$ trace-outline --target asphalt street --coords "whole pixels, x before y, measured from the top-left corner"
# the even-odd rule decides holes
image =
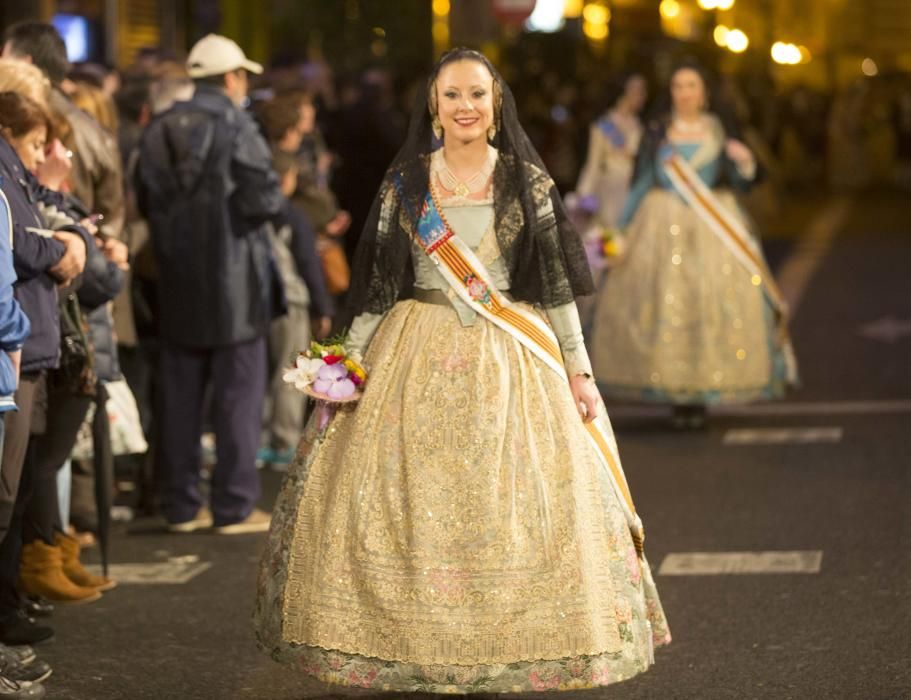
[[[657,663],[649,673],[609,688],[559,695],[579,699],[737,698],[898,700],[911,697],[911,327],[911,232],[906,193],[882,193],[841,200],[845,213],[825,245],[805,247],[801,243],[837,198],[804,197],[771,228],[767,249],[775,267],[809,262],[792,328],[803,386],[780,405],[714,413],[705,431],[671,431],[665,414],[628,405],[611,407],[627,475],[648,531],[647,550],[674,636],[673,644],[657,652]],[[233,699],[288,700],[337,697],[338,692],[274,664],[256,650],[250,624],[260,536],[166,535],[161,522],[149,519],[118,527],[112,548],[115,563],[162,564],[162,571],[183,571],[190,579],[184,583],[124,584],[92,605],[58,610],[52,619],[58,639],[40,650],[56,671],[47,684],[50,698],[73,700]],[[670,555],[754,552],[758,567],[744,572],[743,556],[728,557],[722,573],[699,574],[699,556],[672,575],[660,571]],[[816,563],[802,572],[759,571],[767,562]],[[267,508],[278,487],[281,475],[263,472]]]

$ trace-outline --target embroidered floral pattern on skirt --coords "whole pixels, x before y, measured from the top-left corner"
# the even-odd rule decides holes
[[[464,693],[583,688],[621,681],[649,668],[654,646],[671,641],[648,565],[636,556],[622,509],[586,435],[566,383],[507,334],[481,318],[466,328],[452,308],[409,301],[397,304],[380,326],[364,361],[372,375],[359,406],[342,408],[326,432],[312,438],[290,471],[276,507],[260,577],[256,624],[260,642],[275,658],[331,683],[377,689]]]

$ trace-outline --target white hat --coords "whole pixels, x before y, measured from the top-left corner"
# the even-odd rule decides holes
[[[209,34],[198,41],[190,51],[187,61],[187,68],[191,78],[201,78],[220,75],[239,69],[244,69],[252,73],[259,74],[263,73],[263,67],[258,63],[249,60],[238,45],[233,41],[221,35]]]

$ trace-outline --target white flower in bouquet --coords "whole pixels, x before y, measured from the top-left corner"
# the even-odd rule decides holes
[[[302,391],[313,384],[320,369],[325,366],[325,362],[320,358],[310,358],[304,355],[300,355],[297,359],[295,365],[287,370],[283,376],[283,381],[290,384],[294,384],[295,388]]]

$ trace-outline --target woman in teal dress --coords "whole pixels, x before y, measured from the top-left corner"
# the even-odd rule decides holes
[[[797,375],[785,324],[786,311],[765,264],[757,239],[732,190],[748,188],[756,176],[756,159],[744,144],[728,135],[718,116],[709,111],[705,77],[698,66],[686,64],[673,71],[670,87],[672,110],[650,126],[639,152],[635,181],[619,224],[626,229],[626,249],[621,260],[615,263],[599,295],[592,344],[594,374],[606,396],[663,403],[674,406],[674,424],[680,427],[701,427],[707,405],[780,398]]]

